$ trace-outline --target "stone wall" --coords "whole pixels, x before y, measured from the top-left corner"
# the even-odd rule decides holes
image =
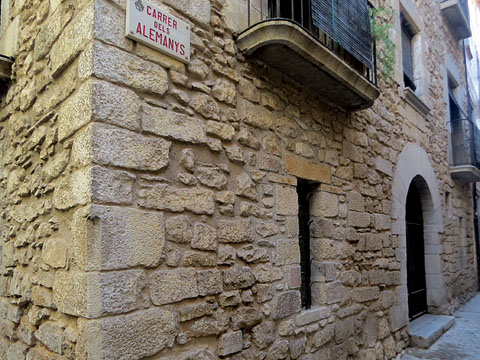
[[[20,18],[19,49],[9,90],[2,102],[2,256],[0,285],[0,359],[138,359],[151,356],[156,359],[300,359],[392,359],[407,346],[407,327],[396,328],[393,310],[403,300],[396,294],[402,283],[399,236],[396,232],[392,192],[397,161],[406,144],[416,144],[426,151],[438,183],[444,229],[439,232],[439,261],[445,281],[446,302],[429,310],[449,314],[474,293],[475,287],[471,186],[452,179],[448,170],[444,64],[446,51],[462,67],[461,47],[452,38],[436,2],[416,4],[425,20],[425,33],[429,44],[426,68],[430,70],[432,112],[428,119],[409,116],[415,111],[404,102],[402,88],[381,83],[382,95],[371,109],[354,114],[341,113],[272,69],[238,54],[229,24],[231,4],[221,0],[154,0],[192,26],[192,62],[187,66],[124,37],[125,1],[84,1],[25,1],[12,7],[11,16]],[[311,205],[313,310],[301,310],[296,177],[317,182]]]
[[[78,56],[93,36],[94,13],[93,2],[83,1],[4,1],[1,9],[9,8],[10,21],[18,26],[17,42],[11,40],[10,45],[16,58],[7,92],[3,94],[0,114],[1,142],[1,206],[2,210],[0,284],[0,359],[74,358],[77,339],[77,318],[58,310],[54,287],[55,278],[74,268],[71,225],[76,206],[90,203],[90,161],[79,142],[82,138],[74,133],[82,124],[67,133],[65,123],[74,123],[83,109],[77,104],[69,107],[72,98],[79,93],[84,77]],[[2,22],[2,28],[8,26]]]

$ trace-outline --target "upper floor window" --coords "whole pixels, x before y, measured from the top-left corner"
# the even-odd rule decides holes
[[[403,78],[404,76],[404,86],[409,88],[415,91],[416,87],[414,80],[414,55],[413,40],[415,33],[412,26],[403,14],[400,15],[401,21],[402,50]]]
[[[448,78],[448,93],[449,101],[450,121],[453,122],[461,119],[461,109],[458,103],[456,95],[456,88],[458,87],[458,83],[456,82],[454,78],[449,75]]]

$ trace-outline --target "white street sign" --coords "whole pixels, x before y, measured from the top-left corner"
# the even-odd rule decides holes
[[[126,37],[160,51],[185,63],[189,63],[190,59],[190,26],[176,17],[170,14],[148,2],[143,0],[128,0],[126,16]]]

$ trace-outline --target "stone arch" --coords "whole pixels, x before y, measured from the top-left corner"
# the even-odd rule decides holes
[[[447,297],[445,283],[441,269],[441,254],[443,250],[439,235],[444,231],[441,200],[437,179],[425,150],[416,144],[408,143],[400,155],[394,172],[392,190],[392,234],[397,235],[398,240],[397,257],[401,265],[401,285],[397,287],[396,305],[392,308],[392,324],[395,330],[399,329],[408,324],[407,274],[406,229],[405,217],[406,211],[406,201],[409,187],[412,182],[417,186],[421,196],[424,224],[425,254],[425,260],[427,287],[427,303],[429,312],[433,312],[446,302]]]

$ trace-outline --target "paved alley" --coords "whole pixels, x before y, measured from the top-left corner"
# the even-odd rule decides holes
[[[480,360],[480,292],[471,300],[454,314],[456,321],[455,325],[448,331],[428,349],[424,349],[410,348],[401,356],[400,360],[415,360],[419,359],[440,360]]]

